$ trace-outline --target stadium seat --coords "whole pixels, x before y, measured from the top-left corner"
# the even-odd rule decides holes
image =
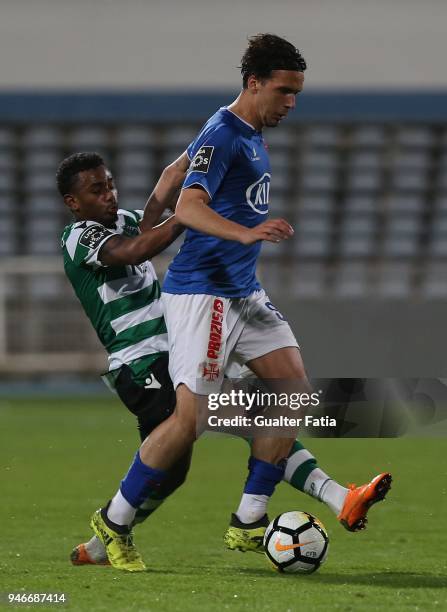
[[[385,201],[388,214],[399,214],[416,215],[423,212],[425,205],[425,201],[423,197],[419,195],[410,194],[406,195],[398,194],[391,192]]]
[[[109,142],[109,134],[106,128],[90,126],[79,126],[74,129],[70,135],[69,142],[70,149],[74,151],[79,151],[86,150],[100,152],[108,146]]]
[[[117,177],[118,185],[118,189],[125,191],[127,190],[140,191],[145,194],[146,200],[154,186],[154,176],[149,171],[143,170],[129,170],[129,171],[122,173]]]
[[[386,130],[383,126],[377,125],[363,126],[361,125],[354,128],[351,137],[351,146],[356,147],[375,148],[384,146],[386,142]]]
[[[322,150],[324,151],[309,149],[305,149],[298,160],[298,165],[301,171],[305,172],[310,171],[325,171],[327,170],[332,171],[337,167],[339,162],[335,151],[329,150]]]
[[[37,194],[40,192],[45,192],[56,193],[55,170],[53,168],[45,170],[29,170],[24,179],[24,188],[31,194]]]
[[[25,152],[33,149],[60,149],[64,147],[64,131],[58,126],[35,126],[29,127],[23,132],[22,141],[22,146]]]
[[[425,168],[412,168],[398,168],[393,171],[391,175],[391,189],[398,191],[422,191],[428,188],[428,175]]]
[[[31,298],[56,298],[61,295],[62,285],[61,281],[62,279],[56,276],[51,276],[47,274],[45,275],[40,275],[39,278],[31,277],[28,281],[28,291]],[[46,318],[48,322],[50,319]],[[53,319],[51,319],[52,323]]]
[[[269,148],[273,149],[288,148],[293,147],[296,143],[298,139],[296,138],[294,130],[281,130],[266,130],[264,137],[266,143]]]
[[[269,152],[270,166],[271,164],[272,172],[276,175],[275,171],[278,170],[283,171],[291,166],[292,159],[290,153],[286,151],[282,150],[277,150]]]
[[[16,189],[15,174],[12,170],[8,171],[0,172],[0,192],[4,191],[8,191],[10,192]]]
[[[384,297],[390,298],[395,297],[406,297],[412,292],[413,272],[413,268],[411,263],[402,262],[396,263],[387,262],[379,268],[376,289],[378,295]]]
[[[430,232],[431,236],[436,237],[443,237],[447,240],[447,216],[446,211],[436,211],[432,219],[430,228]]]
[[[437,198],[434,199],[433,204],[433,209],[435,213],[440,212],[447,213],[447,193],[439,195]]]
[[[285,192],[280,190],[275,187],[272,187],[269,197],[269,205],[270,215],[274,217],[284,217],[289,220],[293,220],[291,218],[295,213],[298,208],[297,202]]]
[[[380,189],[382,182],[382,174],[380,169],[356,169],[348,174],[347,181],[347,189],[351,191],[363,191],[376,192]]]
[[[24,202],[28,211],[32,214],[57,214],[66,209],[61,197],[56,194],[52,195],[28,194],[28,195]]]
[[[345,201],[345,210],[346,214],[371,214],[377,212],[380,208],[380,201],[378,197],[374,195],[368,194],[359,194],[355,195],[348,195]]]
[[[290,249],[289,241],[286,240],[279,243],[275,243],[264,241],[262,244],[261,257],[266,258],[270,260],[273,258],[283,256],[289,253]]]
[[[13,215],[17,205],[17,201],[14,192],[11,191],[10,193],[4,193],[0,194],[0,215],[8,215]],[[1,221],[3,222],[4,217],[2,216]]]
[[[131,149],[120,151],[115,158],[114,168],[117,173],[137,170],[152,170],[154,163],[154,157],[152,151],[137,149],[136,150]]]
[[[335,206],[335,200],[331,194],[319,193],[313,194],[308,192],[304,192],[299,203],[299,210],[316,214],[331,213]]]
[[[276,170],[274,174],[274,181],[272,186],[276,191],[281,192],[285,192],[290,191],[290,174],[287,168],[282,167]]]
[[[424,297],[436,299],[437,298],[447,298],[447,266],[445,261],[429,261],[425,270],[425,274],[423,276],[421,284],[421,292]]]
[[[324,264],[319,262],[314,263],[306,262],[299,262],[289,269],[290,277],[292,280],[288,291],[291,296],[298,298],[305,298],[318,297],[324,294],[326,288],[327,274],[327,270]]]
[[[331,247],[330,242],[330,234],[326,232],[327,233],[315,234],[307,234],[295,235],[293,241],[293,248],[294,252],[298,258],[307,258],[311,259],[316,258],[324,258],[329,256]]]
[[[12,128],[0,127],[0,148],[3,149],[14,148],[17,144],[17,135],[14,129]]]
[[[413,235],[388,235],[385,239],[383,245],[383,253],[386,257],[395,258],[403,258],[408,259],[415,258],[419,252],[419,246],[417,236]]]
[[[8,149],[4,150],[0,150],[0,172],[10,172],[15,170],[16,166],[16,157],[13,151]]]
[[[395,169],[410,169],[408,168],[424,170],[428,168],[430,164],[430,157],[427,150],[400,150],[392,157],[391,166]]]
[[[402,214],[394,215],[388,217],[384,230],[385,234],[390,236],[411,235],[419,234],[422,230],[422,226],[419,217],[409,216]]]
[[[372,214],[364,215],[366,214],[350,213],[352,214],[346,214],[342,220],[340,226],[340,234],[353,236],[354,235],[360,236],[361,235],[372,235],[375,231],[377,227],[377,216]]]
[[[118,127],[115,134],[114,143],[118,151],[129,149],[132,151],[136,149],[152,147],[157,144],[158,139],[157,135],[153,129],[146,125],[132,125],[126,126]]]
[[[145,204],[149,195],[147,189],[138,190],[131,188],[125,189],[119,189],[119,206],[124,209],[131,210],[140,210],[144,209]]]
[[[352,172],[356,172],[359,170],[371,170],[379,171],[382,165],[382,157],[380,152],[374,151],[355,151],[350,156],[347,164],[351,171]]]
[[[447,171],[443,171],[439,173],[437,188],[443,191],[447,191]]]
[[[28,252],[32,254],[41,254],[43,255],[60,253],[60,236],[62,229],[62,224],[60,218],[54,216],[36,217],[31,225],[26,226],[25,233],[27,240]]]
[[[16,254],[16,244],[15,235],[11,234],[6,234],[0,233],[0,255],[6,257],[10,257],[12,253]]]
[[[374,238],[372,234],[359,235],[355,234],[353,235],[349,234],[345,235],[341,234],[338,246],[338,251],[341,258],[348,258],[356,257],[360,258],[369,257],[374,256],[376,251]]]
[[[310,147],[335,147],[338,143],[340,136],[339,129],[335,126],[328,124],[326,125],[316,125],[308,127],[305,133],[306,144]]]
[[[367,263],[363,261],[358,261],[354,262],[342,262],[338,265],[334,275],[334,279],[333,288],[334,294],[340,297],[360,297],[368,294],[369,280],[369,273]]]
[[[24,172],[49,171],[53,174],[53,182],[57,167],[64,157],[58,150],[52,149],[49,150],[31,150],[25,154],[22,160],[22,167]]]
[[[163,145],[168,149],[177,150],[181,152],[185,151],[190,143],[194,140],[197,135],[198,129],[194,126],[187,127],[185,126],[175,126],[173,127],[168,127],[163,134]]]
[[[434,134],[429,127],[415,127],[406,125],[399,128],[396,135],[396,144],[401,147],[409,149],[412,148],[426,148],[432,146],[434,139]]]
[[[301,212],[297,218],[296,222],[297,226],[296,231],[298,236],[305,236],[309,234],[325,234],[331,232],[331,220],[329,215],[320,215],[308,214]]]
[[[432,239],[429,244],[429,254],[435,258],[440,257],[444,258],[447,257],[447,243],[446,236],[442,234],[443,235],[435,235]]]
[[[337,176],[335,171],[331,170],[324,171],[323,169],[319,171],[308,171],[301,173],[301,188],[306,191],[332,191],[336,189],[337,185]]]

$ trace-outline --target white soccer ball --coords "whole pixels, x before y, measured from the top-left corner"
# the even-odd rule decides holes
[[[325,560],[327,556],[329,541],[328,535],[323,524],[315,517],[308,513],[301,511],[293,511],[284,513],[276,517],[268,526],[264,538],[264,547],[267,557],[279,572],[308,574],[316,571]]]

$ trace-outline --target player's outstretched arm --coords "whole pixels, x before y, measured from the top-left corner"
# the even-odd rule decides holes
[[[99,252],[99,259],[103,265],[109,266],[124,265],[136,265],[155,256],[162,251],[168,246],[180,235],[184,228],[173,215],[168,219],[155,227],[142,232],[140,235],[131,238],[117,235],[110,238],[104,243]]]
[[[273,242],[279,242],[293,235],[293,228],[283,219],[274,219],[264,222],[253,228],[249,228],[224,218],[209,207],[210,197],[204,189],[195,186],[182,190],[175,211],[178,220],[182,225],[219,238],[239,242],[246,245],[262,240]]]
[[[164,169],[153,191],[149,197],[145,206],[143,219],[140,223],[140,227],[143,231],[151,228],[159,221],[164,210],[169,208],[174,211],[181,187],[185,178],[190,161],[185,151],[182,155]]]

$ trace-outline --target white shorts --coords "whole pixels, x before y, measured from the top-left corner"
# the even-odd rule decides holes
[[[199,394],[205,394],[218,391],[222,383],[224,373],[233,378],[240,376],[241,367],[247,362],[277,349],[291,346],[298,348],[298,344],[286,320],[270,301],[264,290],[254,292],[245,298],[229,298],[200,294],[176,294],[162,293],[169,343],[169,372],[175,388],[183,382],[192,391]]]

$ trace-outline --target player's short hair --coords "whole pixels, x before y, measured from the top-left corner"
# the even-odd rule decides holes
[[[248,46],[242,58],[240,67],[243,80],[243,87],[246,88],[248,83],[248,78],[252,75],[261,80],[268,79],[274,70],[287,70],[303,72],[307,67],[306,62],[296,47],[286,40],[276,35],[267,33],[262,33],[250,37]]]
[[[71,192],[76,182],[79,173],[83,171],[96,169],[100,166],[105,165],[103,158],[98,153],[92,152],[82,152],[73,154],[63,160],[60,164],[57,170],[56,175],[57,188],[62,197]]]

